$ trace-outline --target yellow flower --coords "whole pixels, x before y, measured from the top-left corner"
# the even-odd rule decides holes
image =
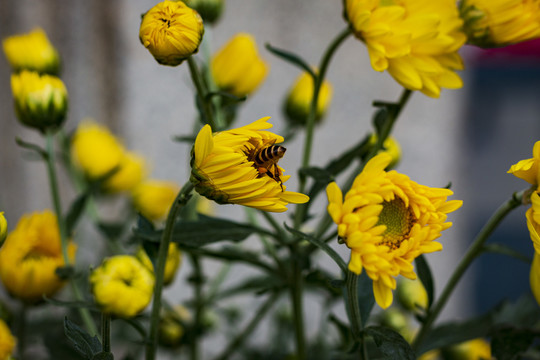
[[[398,283],[397,290],[398,299],[401,305],[406,309],[411,311],[416,312],[420,309],[427,309],[428,303],[428,296],[425,288],[422,283],[419,279],[411,280],[406,278],[402,278]]]
[[[334,221],[338,226],[338,236],[351,250],[349,270],[359,275],[364,268],[367,274],[373,281],[373,289],[376,301],[383,308],[390,306],[393,301],[392,290],[396,288],[395,277],[401,274],[410,279],[416,278],[412,262],[419,255],[441,250],[443,245],[434,241],[440,236],[442,231],[449,228],[453,223],[446,222],[447,214],[456,210],[462,205],[462,201],[455,200],[447,201],[447,197],[453,194],[450,189],[432,188],[412,182],[407,176],[394,171],[386,172],[385,169],[392,160],[388,154],[382,152],[370,160],[356,179],[343,200],[343,195],[336,183],[328,184],[327,193],[329,202],[328,211]]]
[[[160,342],[167,346],[175,347],[181,344],[181,340],[185,332],[184,326],[192,321],[191,313],[182,305],[177,305],[169,309],[165,310],[161,315],[159,329],[159,338]]]
[[[9,360],[12,353],[16,343],[16,339],[13,336],[8,326],[4,321],[0,319],[0,360]]]
[[[251,94],[264,80],[269,70],[269,66],[263,59],[259,57],[255,40],[252,36],[246,33],[239,33],[229,40],[229,42],[216,53],[211,60],[211,71],[215,83],[220,89],[237,96],[242,96]]]
[[[140,28],[139,37],[141,42],[152,54],[159,64],[172,66],[176,66],[180,64],[191,55],[197,52],[203,36],[204,30],[202,19],[198,13],[194,10],[185,5],[182,1],[170,1],[166,0],[157,4],[146,13],[143,16]]]
[[[180,189],[180,188],[176,183],[172,182],[156,180],[145,180],[135,187],[132,192],[133,203],[135,208],[145,217],[151,220],[161,220],[165,218]]]
[[[397,166],[401,159],[401,148],[398,142],[393,136],[388,136],[385,140],[383,144],[383,149],[379,150],[379,153],[384,152],[388,153],[392,157],[392,161],[389,165],[389,168],[393,168]],[[377,141],[377,135],[373,133],[369,140],[370,145],[374,146]]]
[[[310,111],[310,107],[313,96],[313,78],[306,71],[297,78],[287,97],[285,105],[285,113],[289,121],[294,124],[301,125],[305,125]],[[332,87],[329,82],[325,81],[321,84],[318,100],[315,119],[318,123],[323,118],[330,104],[332,96]]]
[[[439,97],[441,87],[453,89],[461,88],[463,83],[455,71],[463,69],[463,61],[457,52],[467,39],[461,29],[463,24],[454,0],[441,0],[437,1],[427,0],[345,0],[345,8],[346,16],[356,36],[366,44],[373,69],[377,71],[387,70],[398,83],[410,90],[418,90],[431,97]]]
[[[287,203],[304,203],[309,200],[308,196],[299,193],[286,191],[285,182],[291,177],[283,175],[283,169],[276,164],[267,164],[256,163],[256,158],[260,151],[271,145],[283,142],[282,137],[265,130],[273,126],[267,122],[268,116],[243,127],[212,134],[210,126],[205,125],[198,134],[192,151],[192,158],[191,163],[192,169],[190,181],[195,185],[196,192],[220,204],[238,204],[272,212],[285,212]]]
[[[68,103],[67,91],[63,83],[59,78],[49,75],[41,75],[35,72],[24,70],[21,73],[11,75],[11,83],[12,91],[15,102],[15,111],[20,122],[25,125],[43,131],[48,128],[54,129],[60,127],[65,119],[67,111]]]
[[[468,41],[473,44],[484,47],[498,47],[516,43],[540,37],[540,0],[463,0],[460,7],[461,15],[465,21],[465,31],[468,36]]]
[[[86,120],[79,125],[71,141],[71,152],[73,160],[89,179],[94,180],[104,176],[115,169],[117,170],[105,182],[103,186],[107,190],[113,192],[128,191],[132,189],[141,182],[146,175],[147,169],[143,158],[133,153],[126,151],[118,139],[104,126],[90,120]]]
[[[8,226],[7,222],[4,215],[4,212],[0,212],[0,247],[2,243],[3,243],[7,236]]]
[[[59,231],[56,217],[51,211],[47,210],[41,213],[33,213],[22,217],[14,230],[8,236],[0,251],[0,277],[9,293],[27,303],[31,304],[40,301],[44,295],[51,296],[63,286],[64,281],[55,274],[56,269],[65,265],[62,254]],[[71,260],[75,258],[76,245],[70,242],[68,246],[68,253]]]
[[[176,243],[170,243],[169,245],[165,268],[164,277],[164,285],[169,285],[174,281],[177,271],[180,266],[182,262],[182,255]],[[137,252],[136,256],[142,264],[146,267],[153,273],[154,271],[154,267],[144,248],[140,247]]]
[[[444,351],[444,358],[452,360],[487,360],[491,359],[491,348],[489,342],[482,338],[479,338],[468,341],[452,346],[447,350]]]
[[[108,191],[113,192],[130,191],[136,187],[146,177],[147,171],[146,164],[144,158],[134,153],[126,151],[123,156],[119,164],[119,168],[104,184],[104,188]]]
[[[517,177],[526,181],[532,185],[538,186],[539,182],[539,173],[540,151],[540,141],[538,141],[534,144],[533,151],[533,158],[522,160],[512,166],[507,172],[512,174]]]
[[[535,251],[533,261],[530,272],[530,278],[529,276],[531,290],[538,304],[540,305],[540,255],[539,253]]]
[[[185,4],[197,11],[200,15],[202,17],[203,21],[211,24],[216,22],[219,18],[222,13],[224,5],[224,0],[185,0]]]
[[[38,28],[29,33],[11,36],[6,38],[2,41],[4,52],[10,65],[15,72],[26,70],[36,71],[40,73],[46,73],[54,75],[58,73],[60,62],[59,56],[56,50],[49,41],[45,33],[42,29]]]
[[[138,259],[133,256],[125,255],[118,255],[106,259],[90,274],[90,281],[95,300],[102,308],[103,312],[120,317],[127,318],[133,317],[146,308],[152,298],[155,279],[153,275]]]

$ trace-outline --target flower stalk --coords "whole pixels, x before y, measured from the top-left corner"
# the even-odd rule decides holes
[[[67,248],[67,232],[65,220],[63,216],[59,192],[58,182],[56,172],[54,161],[54,137],[55,131],[49,129],[46,132],[46,152],[47,150],[46,162],[48,173],[51,194],[53,199],[53,204],[57,218],[60,236],[62,254],[65,266],[71,266]],[[91,335],[97,334],[97,329],[95,324],[88,309],[84,308],[79,308],[79,312],[84,324]],[[75,281],[70,281],[72,292],[77,301],[82,301],[83,297]]]
[[[496,211],[480,231],[476,237],[463,258],[456,268],[440,296],[428,313],[418,334],[415,338],[412,344],[413,350],[417,351],[425,337],[431,329],[434,322],[446,304],[453,291],[465,272],[473,261],[481,254],[484,248],[484,244],[488,238],[493,232],[504,218],[513,210],[522,204],[523,191],[513,195],[513,196],[499,207]]]
[[[110,314],[103,312],[102,311],[101,320],[101,324],[102,346],[102,351],[106,353],[110,353],[111,349],[111,318]]]
[[[214,117],[211,100],[208,100],[206,96],[208,92],[205,88],[202,76],[195,61],[191,55],[187,60],[189,68],[192,81],[196,88],[197,98],[200,104],[201,110],[201,115],[203,116],[203,120],[210,125],[213,131],[218,131],[217,125],[214,120]]]
[[[161,307],[165,268],[169,246],[172,237],[174,224],[180,209],[187,203],[190,198],[190,194],[193,189],[192,182],[187,182],[180,191],[174,201],[168,214],[165,226],[159,246],[157,262],[155,270],[156,282],[155,281],[154,295],[151,314],[149,338],[147,343],[145,360],[154,360],[156,356],[159,325],[159,318]]]

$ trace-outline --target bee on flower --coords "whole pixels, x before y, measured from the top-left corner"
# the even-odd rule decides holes
[[[442,250],[442,245],[434,240],[440,236],[442,231],[451,227],[452,223],[447,221],[447,214],[456,210],[462,205],[462,201],[446,199],[454,193],[448,189],[427,187],[412,181],[405,175],[392,171],[384,171],[393,159],[385,151],[369,160],[362,171],[356,178],[351,188],[344,197],[336,182],[330,183],[326,189],[329,203],[327,210],[338,227],[338,237],[352,250],[348,267],[351,272],[359,275],[364,269],[373,282],[373,288],[375,299],[379,306],[385,309],[393,303],[392,290],[396,288],[396,278],[399,274],[410,279],[416,278],[412,262],[420,255]]]
[[[273,126],[267,122],[270,117],[266,117],[240,128],[225,131],[212,134],[210,126],[205,125],[198,134],[193,148],[191,164],[192,168],[190,179],[198,193],[220,204],[238,204],[272,212],[284,212],[288,203],[306,203],[310,199],[304,194],[287,191],[285,183],[291,176],[283,175],[284,171],[277,163],[276,157],[283,156],[284,150],[277,149],[275,155],[272,150],[270,155],[261,153],[275,144],[283,142],[282,137],[265,130]],[[264,161],[268,155],[272,161]]]
[[[177,66],[193,54],[197,52],[204,33],[203,21],[199,14],[181,1],[172,1],[166,0],[157,4],[143,15],[139,33],[140,40],[144,47],[147,48],[159,64],[171,66]]]

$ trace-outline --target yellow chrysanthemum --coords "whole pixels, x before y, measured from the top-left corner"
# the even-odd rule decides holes
[[[7,237],[8,227],[7,221],[4,215],[4,212],[0,212],[0,246],[6,238]]]
[[[51,75],[41,75],[36,72],[24,70],[19,73],[11,75],[11,84],[15,107],[16,114],[20,122],[25,125],[43,131],[48,128],[54,129],[60,127],[65,120],[68,106],[68,98],[67,91],[61,79]]]
[[[16,343],[16,339],[15,339],[6,323],[0,319],[0,360],[8,360],[14,349]]]
[[[73,160],[89,179],[97,179],[116,169],[113,175],[105,181],[104,188],[109,191],[114,192],[127,191],[131,190],[143,180],[147,172],[146,164],[143,158],[133,153],[126,151],[118,139],[105,127],[91,120],[85,120],[78,127],[71,141],[71,152]]]
[[[510,173],[517,177],[526,181],[532,185],[538,185],[540,182],[539,170],[540,154],[540,141],[538,141],[534,144],[533,151],[533,158],[526,159],[522,160],[515,164],[511,166],[507,173]]]
[[[531,290],[538,304],[540,305],[540,253],[535,251],[532,265],[530,271],[530,278],[529,276]]]
[[[193,148],[191,164],[192,168],[190,181],[195,185],[195,189],[202,195],[221,204],[238,204],[272,212],[285,212],[287,203],[304,203],[309,200],[308,196],[299,193],[286,191],[285,182],[291,177],[283,175],[283,169],[276,164],[258,164],[254,161],[258,153],[269,146],[283,142],[282,137],[265,130],[273,126],[267,122],[268,116],[243,127],[212,134],[210,126],[205,125],[198,134]]]
[[[482,338],[475,339],[451,346],[449,349],[445,349],[444,354],[444,359],[457,360],[488,360],[492,359],[491,354],[491,347],[489,342]]]
[[[125,318],[129,318],[134,316],[141,312],[148,305],[152,298],[155,280],[153,275],[136,257],[127,255],[119,255],[105,259],[100,266],[93,271],[90,276],[90,281],[95,300],[101,307],[103,312]]]
[[[256,90],[266,77],[270,66],[259,56],[255,40],[250,34],[244,33],[240,33],[236,35],[223,47],[214,55],[211,61],[211,71],[215,84],[222,90],[229,92],[234,95],[239,96],[249,95]]]
[[[132,192],[133,203],[135,208],[145,217],[151,220],[161,220],[165,218],[174,200],[180,189],[180,187],[174,182],[155,180],[145,180],[135,187]]]
[[[143,15],[142,21],[140,27],[139,37],[141,42],[150,52],[158,62],[163,65],[176,66],[180,64],[191,55],[197,52],[204,33],[203,21],[197,12],[184,4],[182,1],[170,1],[166,0],[156,5]]]
[[[170,243],[169,245],[166,262],[164,276],[164,285],[169,285],[174,281],[177,271],[180,266],[182,262],[182,254],[176,243]],[[140,247],[137,252],[136,256],[142,264],[146,266],[150,271],[154,272],[154,267],[144,248]]]
[[[328,211],[334,221],[338,226],[338,235],[351,250],[349,270],[359,275],[364,268],[367,274],[373,281],[373,289],[377,303],[383,308],[390,306],[393,300],[392,289],[396,288],[395,277],[401,274],[410,279],[416,278],[412,262],[419,255],[441,250],[443,246],[434,240],[440,236],[442,231],[449,228],[453,223],[446,222],[447,214],[456,210],[462,205],[462,201],[455,200],[447,201],[447,197],[453,194],[450,189],[432,188],[412,182],[407,176],[394,171],[386,172],[385,169],[392,160],[388,154],[382,153],[373,158],[366,164],[364,169],[357,177],[344,199],[341,191],[335,182],[327,186],[327,194],[329,202]]]
[[[531,203],[531,207],[526,212],[527,225],[536,253],[540,254],[540,195],[536,192],[532,192],[530,199]]]
[[[455,71],[463,69],[463,61],[457,52],[467,39],[461,29],[463,24],[454,0],[441,0],[437,1],[425,0],[345,0],[346,16],[356,36],[366,44],[373,69],[377,71],[387,70],[394,79],[407,89],[418,90],[431,97],[439,97],[441,88],[457,89],[462,87],[462,81]]]
[[[465,31],[468,36],[468,41],[473,44],[484,47],[498,47],[516,43],[540,37],[540,0],[465,0],[460,4],[461,15],[465,21]]]
[[[62,254],[59,231],[56,217],[51,211],[47,210],[41,213],[33,213],[22,217],[14,230],[8,236],[0,251],[0,277],[9,293],[27,303],[35,303],[41,300],[43,296],[51,296],[63,286],[64,282],[55,273],[56,269],[65,265]],[[70,242],[68,246],[68,253],[71,259],[75,258],[76,245]]]
[[[23,70],[28,70],[55,75],[58,73],[60,63],[59,56],[56,50],[49,41],[45,33],[42,29],[38,28],[29,33],[11,36],[2,40],[4,52],[10,65],[15,72]]]
[[[297,78],[286,99],[285,106],[285,113],[288,120],[297,125],[305,125],[310,111],[311,102],[313,97],[314,85],[313,79],[311,75],[305,72]],[[324,81],[321,86],[319,93],[315,119],[318,123],[323,118],[330,104],[332,96],[332,87],[329,82]]]

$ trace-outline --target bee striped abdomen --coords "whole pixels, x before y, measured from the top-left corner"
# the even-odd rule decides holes
[[[255,158],[255,162],[258,164],[265,164],[269,162],[275,163],[284,156],[286,150],[284,147],[277,145],[274,145],[267,147],[258,152],[257,156]]]

